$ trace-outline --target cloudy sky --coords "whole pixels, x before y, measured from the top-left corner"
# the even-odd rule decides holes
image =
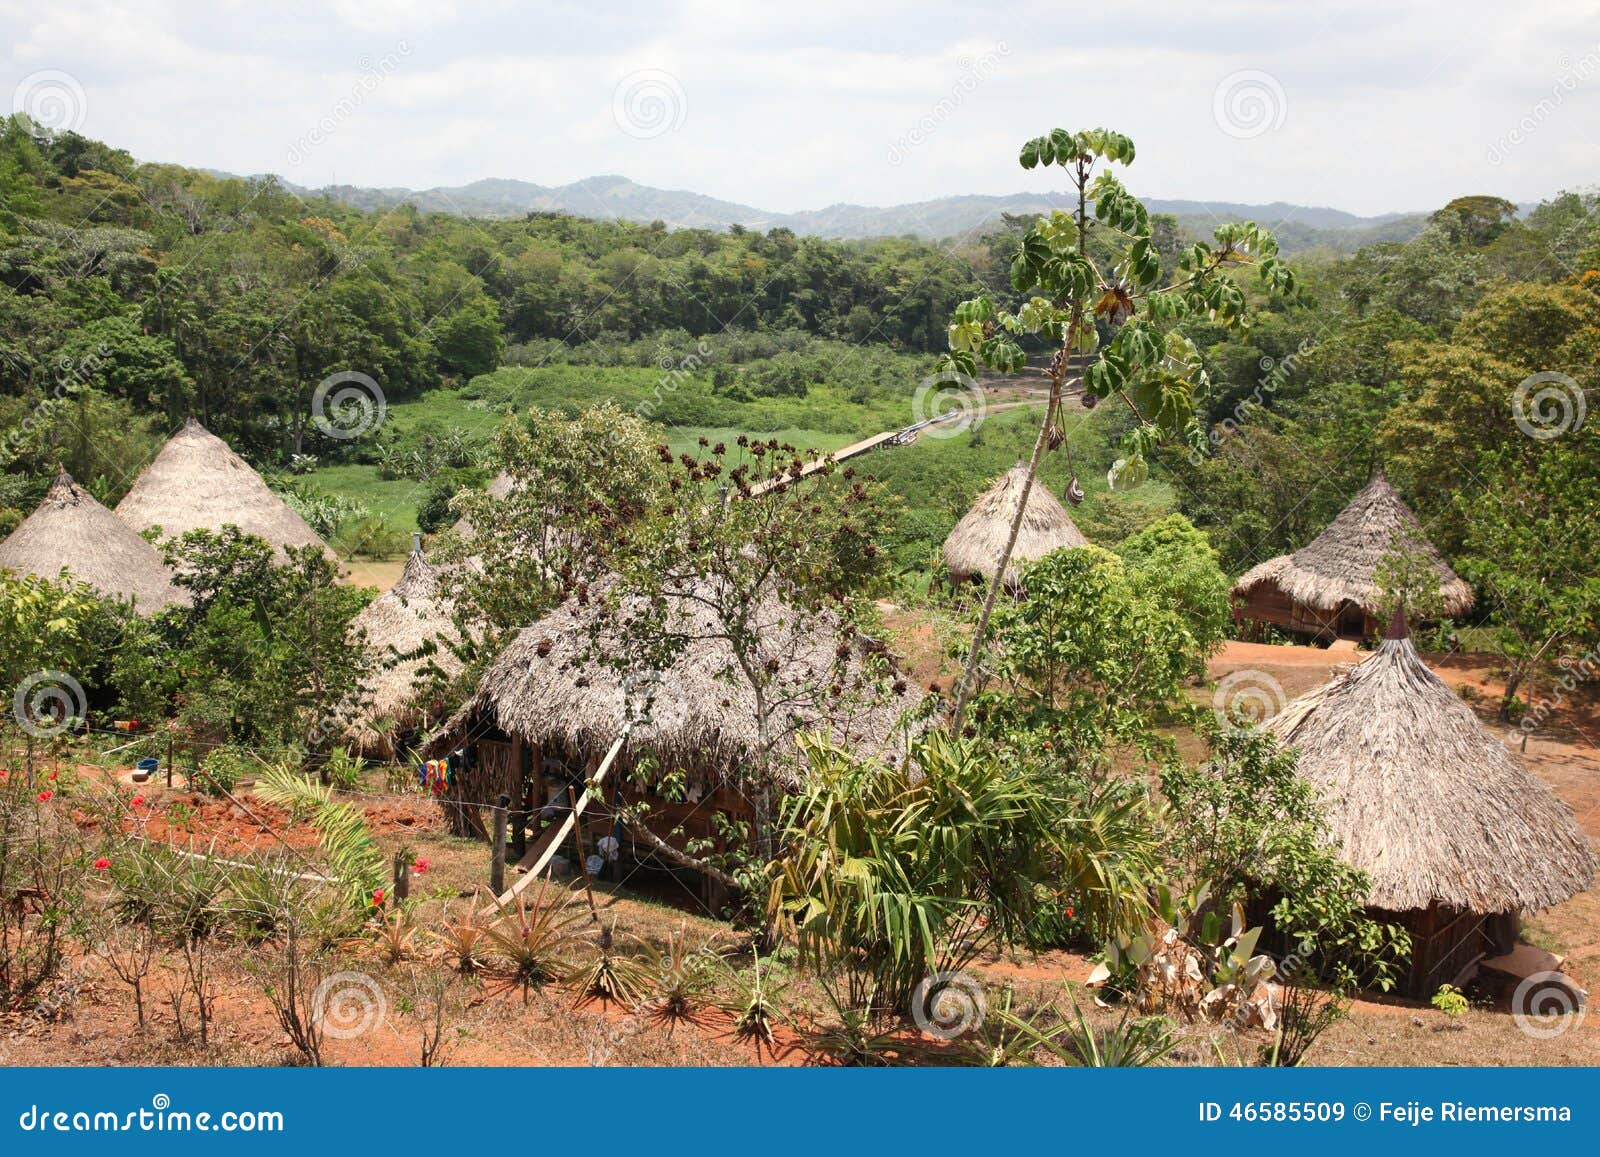
[[[1113,126],[1135,138],[1140,156],[1128,182],[1145,196],[1327,205],[1363,213],[1433,208],[1459,193],[1486,192],[1526,201],[1600,180],[1600,2],[1267,4],[1248,0],[1120,5],[1062,0],[987,6],[933,2],[671,3],[324,0],[320,3],[0,1],[0,92],[45,123],[74,126],[140,157],[244,173],[277,172],[298,183],[425,187],[507,176],[551,185],[609,172],[783,212],[842,202],[888,204],[964,192],[1006,193],[1061,184],[1015,167],[1019,141],[1051,127]]]

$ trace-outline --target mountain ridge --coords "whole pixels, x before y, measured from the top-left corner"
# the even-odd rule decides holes
[[[1030,215],[1075,205],[1075,195],[1060,191],[1006,194],[959,194],[884,207],[837,202],[824,208],[786,213],[766,210],[688,190],[649,187],[618,174],[599,174],[562,185],[548,186],[514,178],[485,178],[462,185],[422,188],[334,185],[312,188],[290,185],[300,193],[324,197],[362,209],[387,209],[410,203],[423,212],[445,212],[467,217],[514,218],[534,211],[648,223],[659,219],[669,227],[722,230],[734,225],[761,231],[785,227],[796,233],[845,240],[911,235],[930,240],[946,240],[980,232],[1009,215]],[[1350,250],[1375,241],[1410,239],[1425,224],[1426,214],[1399,212],[1364,216],[1325,206],[1303,206],[1281,201],[1259,204],[1150,197],[1145,203],[1152,212],[1172,214],[1188,231],[1206,233],[1218,222],[1249,218],[1276,230],[1286,252],[1323,245]]]

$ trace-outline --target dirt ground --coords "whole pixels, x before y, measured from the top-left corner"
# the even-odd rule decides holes
[[[727,977],[702,999],[691,1020],[672,1023],[596,1002],[579,1003],[573,990],[556,984],[527,994],[493,973],[456,977],[436,944],[419,932],[407,959],[388,965],[369,936],[342,949],[338,969],[368,976],[381,994],[381,1015],[360,1037],[327,1041],[329,1064],[419,1064],[427,1013],[443,1000],[447,1063],[509,1065],[722,1065],[826,1063],[809,1045],[805,1030],[827,1018],[829,1004],[817,982],[784,961],[764,961],[763,971],[790,1015],[771,1048],[757,1048],[734,1032],[734,1015],[715,1004],[735,987]],[[127,988],[96,957],[78,957],[41,1015],[0,1017],[0,1064],[291,1064],[297,1057],[251,969],[251,949],[232,945],[219,957],[216,1032],[208,1050],[174,1043],[167,994],[177,985],[180,960],[162,958],[148,983],[149,1027],[139,1029]],[[1333,1065],[1600,1065],[1600,1016],[1545,1041],[1521,1033],[1503,1003],[1485,991],[1465,1014],[1453,1020],[1425,1004],[1398,999],[1362,998],[1320,1044],[1312,1060]],[[436,804],[421,795],[386,795],[376,774],[372,791],[344,796],[361,806],[381,847],[427,864],[410,882],[420,929],[438,927],[447,911],[459,914],[488,883],[487,848],[446,834]],[[238,805],[156,782],[138,786],[142,801],[126,824],[128,833],[229,857],[275,851],[292,860],[316,848],[315,830],[240,790]],[[750,967],[749,939],[706,915],[695,892],[661,871],[615,884],[596,882],[590,932],[614,924],[618,939],[662,949],[675,933],[729,957],[729,971]],[[1589,688],[1571,696],[1530,736],[1525,755],[1530,767],[1573,807],[1586,832],[1600,839],[1600,752],[1585,736],[1600,734],[1600,696]],[[1077,1002],[1093,1019],[1114,1020],[1082,986],[1092,963],[1070,952],[1036,956],[996,955],[969,966],[986,983],[990,1003],[1010,999],[1018,1010]],[[1229,643],[1211,664],[1212,684],[1194,689],[1196,701],[1211,702],[1217,682],[1237,672],[1287,702],[1363,656],[1355,651]],[[1528,922],[1529,942],[1565,957],[1565,969],[1587,988],[1600,978],[1600,901],[1592,890]],[[1212,1064],[1253,1060],[1265,1033],[1236,1034],[1208,1025],[1180,1025],[1176,1063]],[[1430,663],[1491,724],[1501,676],[1490,656],[1430,657]],[[924,625],[900,643],[919,681],[948,682],[940,629]],[[79,773],[126,781],[126,770],[85,767]],[[581,881],[567,882],[574,904],[586,905]],[[922,1063],[939,1063],[951,1047],[924,1055]],[[450,978],[442,997],[434,978]],[[1530,703],[1550,690],[1533,688]]]

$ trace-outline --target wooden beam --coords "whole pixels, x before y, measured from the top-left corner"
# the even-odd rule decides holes
[[[632,723],[623,728],[593,775],[586,784],[585,790],[552,835],[547,833],[543,850],[517,881],[496,898],[494,905],[496,909],[504,907],[543,873],[550,860],[572,830],[594,792],[604,781],[627,739]]]

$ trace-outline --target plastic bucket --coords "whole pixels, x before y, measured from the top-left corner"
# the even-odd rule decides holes
[[[159,761],[154,758],[144,758],[136,761],[135,772],[133,778],[136,782],[142,782],[149,779],[159,768]]]

